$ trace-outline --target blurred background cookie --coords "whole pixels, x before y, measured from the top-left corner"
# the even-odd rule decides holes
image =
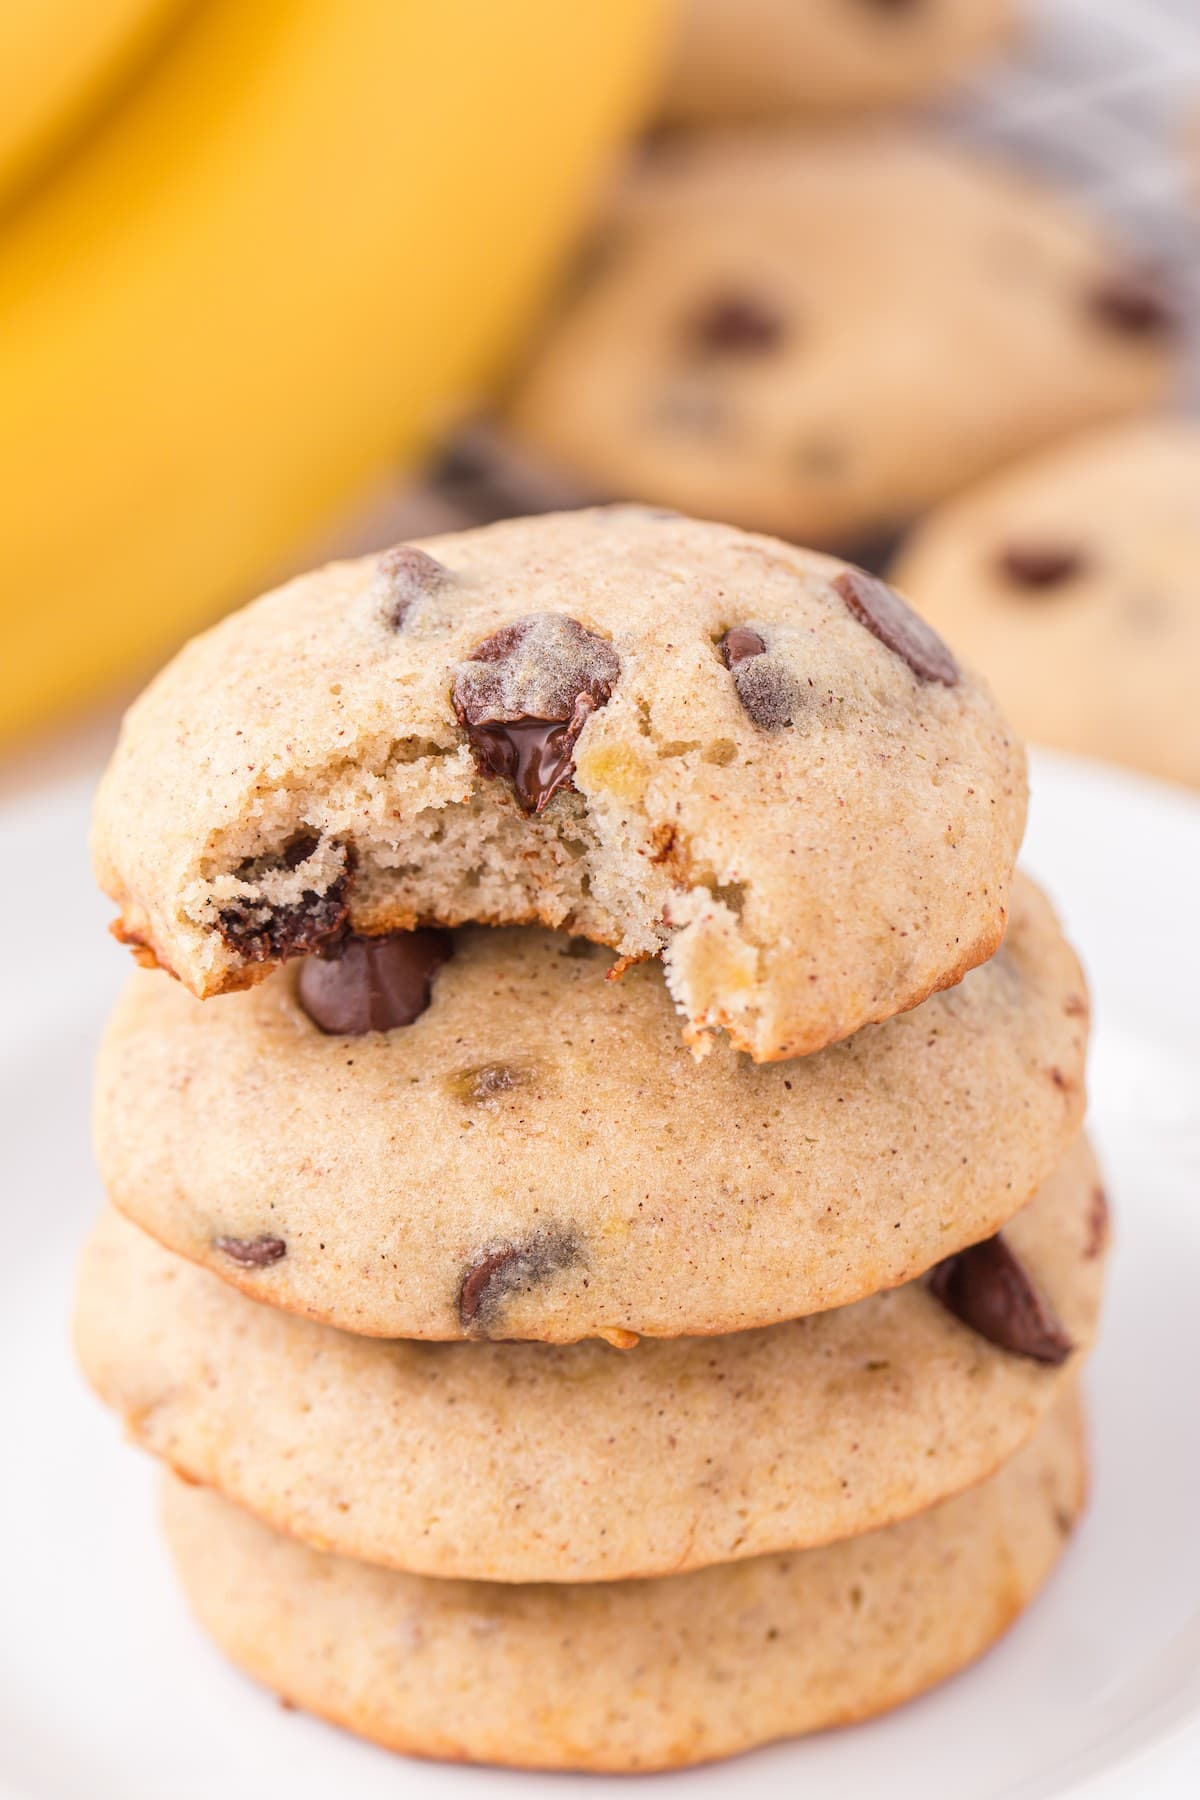
[[[693,122],[791,111],[830,114],[899,103],[930,95],[1011,37],[1015,23],[1015,0],[799,0],[687,0],[667,77],[663,108],[668,118]]]
[[[1015,467],[930,516],[898,559],[896,578],[971,660],[986,669],[1018,729],[1037,740],[1130,764],[1153,773],[1200,786],[1200,716],[1195,695],[1200,658],[1200,427],[1186,420],[1158,419],[1091,433]]]
[[[1173,321],[1170,301],[1087,216],[1051,190],[923,135],[862,129],[817,136],[775,128],[766,132],[712,134],[662,147],[632,178],[613,214],[605,254],[544,334],[511,394],[504,420],[518,447],[598,496],[632,497],[746,525],[873,564],[885,539],[923,509],[1017,455],[1079,428],[1145,408],[1163,394],[1170,376]]]

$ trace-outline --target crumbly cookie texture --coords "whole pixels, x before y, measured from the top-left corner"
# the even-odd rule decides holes
[[[896,579],[911,585],[932,620],[988,670],[1019,728],[1040,741],[1129,764],[1200,788],[1200,712],[1195,699],[1200,657],[1200,428],[1185,419],[1156,419],[1092,432],[1015,467],[933,514],[919,527],[897,565]]]
[[[995,1345],[958,1321],[923,1280],[799,1322],[709,1339],[650,1340],[625,1353],[595,1343],[558,1348],[526,1344],[424,1345],[351,1336],[249,1301],[212,1275],[167,1251],[111,1210],[102,1217],[83,1256],[75,1341],[85,1373],[134,1439],[194,1481],[213,1486],[275,1527],[322,1549],[426,1575],[504,1581],[591,1581],[662,1575],[787,1549],[808,1548],[887,1525],[933,1505],[990,1474],[1026,1441],[1076,1374],[1095,1337],[1107,1249],[1107,1209],[1095,1159],[1082,1139],[1002,1236],[1073,1346],[1068,1360],[1054,1367]]]
[[[334,947],[346,930],[370,934],[428,924],[539,922],[604,942],[629,959],[663,954],[668,982],[698,1053],[718,1029],[758,1060],[802,1055],[916,1003],[988,956],[1000,938],[1026,800],[1024,757],[987,692],[890,589],[832,561],[729,529],[636,508],[609,508],[505,523],[317,571],[262,599],[187,646],[131,709],[96,805],[94,844],[98,880],[120,907],[119,934],[203,997],[255,982],[279,962]],[[731,657],[730,634],[748,629],[761,650]]]
[[[1139,411],[1164,394],[1176,339],[1170,300],[1069,200],[957,149],[893,129],[818,134],[777,129],[672,140],[640,166],[615,206],[603,259],[574,287],[513,390],[503,416],[516,447],[578,481],[594,499],[636,497],[872,561],[875,544],[903,530],[924,509],[1018,456],[1072,431]]]
[[[936,92],[1010,37],[1015,23],[1013,0],[939,0],[938,5],[897,3],[886,0],[686,0],[661,105],[668,119],[694,123],[790,112],[826,116],[900,103]]]
[[[1049,1174],[1082,1123],[1088,1008],[1082,974],[1046,900],[1021,878],[1003,949],[954,988],[822,1052],[790,1063],[755,1064],[722,1042],[698,1065],[679,1038],[669,998],[655,968],[643,965],[608,983],[608,954],[543,930],[464,928],[432,976],[427,1006],[406,1026],[345,1036],[324,1030],[301,1005],[305,969],[285,968],[254,989],[203,1003],[154,973],[136,974],[108,1028],[97,1067],[96,1142],[101,1174],[116,1206],[162,1242],[259,1298],[358,1333],[407,1338],[509,1337],[554,1340],[721,1333],[817,1312],[895,1285],[1001,1227]]]
[[[887,1710],[962,1668],[1005,1631],[1049,1576],[1085,1502],[1086,1456],[1079,1400],[1071,1393],[1021,1452],[990,1480],[903,1524],[831,1546],[640,1582],[523,1585],[435,1580],[323,1555],[271,1530],[208,1490],[169,1479],[164,1520],[175,1562],[196,1615],[229,1656],[283,1698],[397,1750],[444,1758],[529,1767],[622,1771],[679,1767]]]

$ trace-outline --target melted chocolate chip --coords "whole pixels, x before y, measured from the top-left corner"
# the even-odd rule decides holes
[[[571,784],[574,745],[589,715],[609,699],[621,665],[611,645],[570,618],[546,612],[518,620],[479,644],[470,659],[458,665],[452,695],[456,715],[467,733],[481,773],[508,778],[522,811],[540,814],[556,791]]]
[[[416,930],[372,938],[352,934],[343,938],[326,954],[308,958],[300,969],[297,992],[300,1005],[319,1030],[327,1034],[352,1036],[374,1031],[387,1031],[413,1023],[429,1006],[434,975],[452,953],[452,938],[440,930]]]
[[[1087,297],[1088,307],[1093,317],[1103,325],[1127,336],[1157,338],[1172,333],[1176,323],[1176,312],[1158,282],[1144,270],[1128,269],[1114,272],[1093,286]]]
[[[904,661],[919,679],[953,686],[960,680],[960,672],[952,654],[934,630],[914,612],[904,599],[889,585],[859,569],[847,568],[833,581],[833,586],[853,616],[890,650]]]
[[[393,629],[402,629],[413,607],[421,600],[439,591],[454,579],[451,571],[427,553],[412,545],[402,544],[383,552],[378,559],[372,591],[380,606],[386,623]]]
[[[717,297],[691,320],[688,335],[693,345],[704,354],[725,355],[758,355],[772,351],[783,341],[787,331],[783,319],[760,300],[750,295],[732,293]]]
[[[582,1260],[578,1244],[572,1235],[545,1230],[519,1245],[505,1245],[485,1254],[468,1269],[460,1286],[458,1304],[461,1323],[474,1332],[485,1334],[494,1323],[505,1299],[514,1292],[527,1290],[558,1272],[576,1265]]]
[[[987,1341],[1003,1349],[1044,1364],[1057,1365],[1065,1361],[1074,1347],[1025,1269],[999,1234],[937,1264],[930,1276],[931,1292],[955,1317]]]
[[[242,1239],[226,1236],[219,1236],[213,1240],[214,1247],[240,1265],[250,1267],[266,1267],[280,1260],[286,1253],[286,1243],[282,1239],[264,1234],[253,1239]]]
[[[1071,545],[1030,542],[1011,544],[1000,551],[996,559],[997,567],[1004,578],[1014,586],[1033,592],[1042,592],[1065,584],[1078,577],[1086,568],[1086,560],[1079,549]]]
[[[224,944],[244,962],[281,962],[322,949],[342,934],[349,911],[349,894],[354,868],[353,852],[347,848],[342,872],[323,894],[306,888],[297,901],[282,905],[251,897],[236,900],[219,910],[218,925]],[[275,867],[295,871],[316,851],[319,841],[311,836],[294,840],[275,861]],[[270,870],[271,862],[255,858],[238,869],[239,878],[254,881]]]

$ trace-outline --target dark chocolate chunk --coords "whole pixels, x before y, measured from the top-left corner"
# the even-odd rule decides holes
[[[1113,272],[1098,282],[1088,293],[1087,300],[1090,313],[1099,323],[1122,334],[1134,337],[1157,338],[1172,334],[1177,322],[1176,311],[1158,281],[1146,270],[1126,269]]]
[[[452,695],[456,715],[466,731],[482,774],[509,779],[519,805],[526,813],[540,813],[557,790],[570,785],[575,741],[591,713],[608,701],[620,670],[619,660],[610,643],[561,614],[543,613],[517,620],[478,645],[470,659],[458,665]]]
[[[956,1318],[993,1345],[1042,1363],[1056,1365],[1064,1362],[1075,1348],[1022,1264],[999,1234],[942,1261],[930,1273],[931,1292]]]
[[[373,937],[345,935],[328,952],[308,958],[300,968],[297,992],[302,1009],[322,1032],[333,1035],[359,1035],[373,1031],[387,1031],[411,1024],[430,1005],[433,977],[452,952],[452,938],[445,931],[424,929]]]
[[[834,579],[833,586],[853,616],[890,650],[904,661],[919,679],[953,686],[960,680],[960,672],[952,654],[938,635],[893,588],[878,578],[852,567],[846,569]]]
[[[383,552],[378,559],[372,590],[387,624],[395,630],[401,629],[415,604],[437,592],[455,579],[450,570],[427,553],[413,545],[401,544]]]
[[[576,1265],[582,1260],[577,1240],[569,1234],[547,1229],[519,1245],[504,1245],[485,1254],[468,1269],[460,1286],[458,1304],[462,1325],[484,1335],[494,1323],[505,1299],[514,1292],[527,1290],[558,1272]]]
[[[286,1253],[286,1243],[282,1239],[267,1235],[250,1239],[242,1239],[226,1236],[219,1236],[213,1240],[214,1247],[240,1265],[250,1267],[266,1267],[280,1260]]]
[[[1077,547],[1063,543],[1058,545],[1048,541],[1040,543],[1030,540],[1009,545],[1000,551],[996,559],[997,567],[1006,580],[1016,587],[1034,592],[1041,592],[1064,585],[1079,576],[1086,568],[1086,559]]]
[[[730,293],[716,297],[689,322],[688,337],[694,347],[705,354],[726,355],[758,355],[771,351],[783,341],[787,331],[784,320],[762,301],[750,295]]]
[[[300,955],[308,955],[330,944],[344,929],[349,910],[349,894],[354,868],[353,851],[346,849],[342,872],[324,893],[305,888],[297,901],[278,906],[265,898],[246,897],[229,903],[218,913],[218,927],[226,946],[245,962],[282,962]],[[293,840],[274,861],[274,867],[295,871],[316,852],[318,839],[308,836]],[[258,858],[242,865],[237,872],[240,879],[254,881],[271,870],[271,860]]]

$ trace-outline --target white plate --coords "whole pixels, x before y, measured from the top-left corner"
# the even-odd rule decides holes
[[[1119,1241],[1106,1336],[1091,1376],[1096,1418],[1096,1503],[1052,1588],[989,1659],[934,1694],[885,1720],[680,1776],[649,1778],[689,1800],[744,1793],[854,1800],[1042,1800],[1067,1794],[1125,1800],[1200,1795],[1200,1067],[1195,1018],[1200,990],[1200,801],[1095,765],[1039,756],[1027,860],[1059,899],[1089,965],[1099,1017],[1093,1065],[1093,1120],[1115,1197]],[[497,1800],[532,1790],[602,1800],[618,1783],[443,1768],[395,1759],[280,1706],[225,1665],[187,1618],[155,1529],[152,1471],[85,1392],[70,1360],[68,1322],[75,1250],[100,1198],[86,1140],[89,1066],[98,1026],[128,967],[103,934],[109,908],[92,892],[84,848],[87,790],[75,784],[0,813],[0,936],[5,958],[0,1026],[0,1152],[4,1191],[0,1268],[0,1795],[36,1800],[368,1800],[388,1795]]]

